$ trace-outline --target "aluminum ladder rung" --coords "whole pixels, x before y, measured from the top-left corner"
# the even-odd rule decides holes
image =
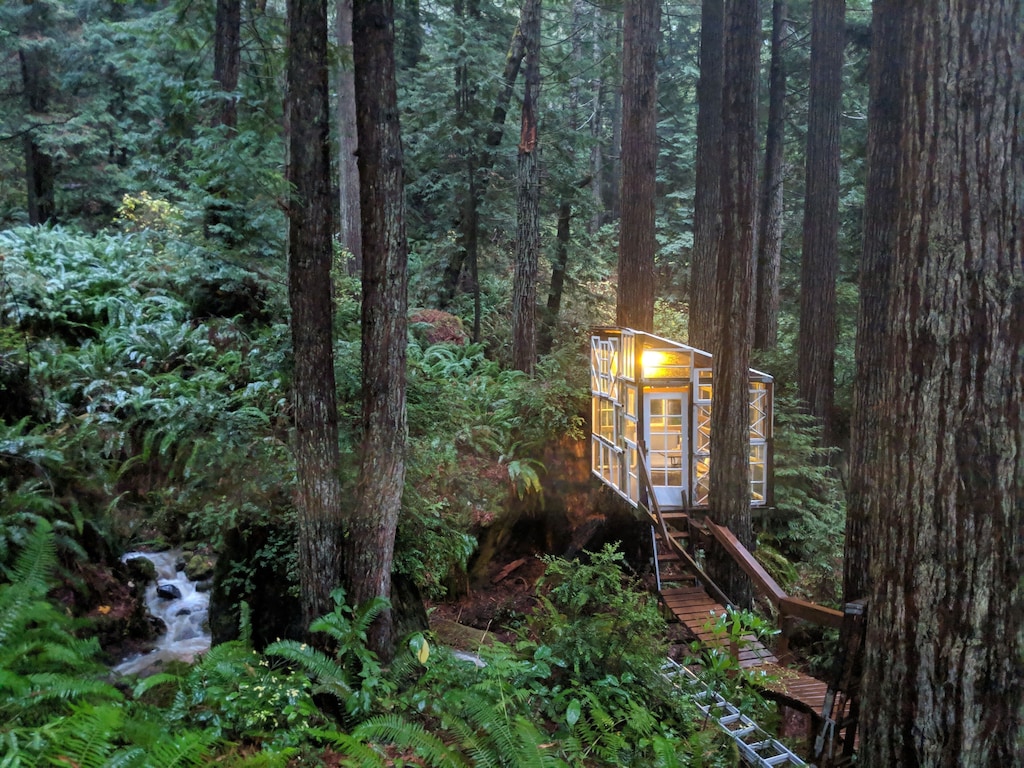
[[[691,700],[706,716],[715,720],[718,725],[737,745],[740,755],[746,762],[759,768],[773,768],[777,766],[793,766],[797,768],[806,768],[807,764],[788,748],[762,729],[723,697],[703,684],[693,672],[669,658],[661,670],[664,678],[678,687],[681,681],[686,683]],[[745,740],[752,736],[762,739],[751,744]],[[758,753],[770,749],[774,754],[767,756]]]

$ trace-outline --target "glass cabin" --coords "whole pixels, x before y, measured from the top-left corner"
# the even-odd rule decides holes
[[[620,327],[594,328],[590,341],[592,408],[592,472],[636,507],[641,500],[638,440],[645,443],[654,494],[662,511],[708,508],[710,418],[714,392],[711,355],[698,349],[639,331]],[[770,375],[750,369],[750,475],[751,505],[758,508],[770,505],[773,413],[773,380]]]

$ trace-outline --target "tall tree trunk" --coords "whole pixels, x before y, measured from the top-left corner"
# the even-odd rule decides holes
[[[618,261],[617,325],[653,332],[654,294],[656,166],[658,150],[656,128],[657,106],[657,48],[660,30],[660,0],[626,0],[623,25],[622,130],[622,214],[620,229]]]
[[[522,30],[522,18],[514,30],[506,56],[501,85],[492,113],[491,126],[484,143],[489,150],[500,146],[508,109],[525,51],[525,42]],[[448,308],[455,296],[465,263],[469,254],[465,247],[455,247],[446,267],[439,290],[438,304],[441,309]],[[477,161],[479,165],[477,175],[490,168],[493,162],[493,152],[485,151],[483,158]],[[474,180],[474,185],[477,189],[475,197],[480,197],[484,192]],[[477,268],[475,260],[471,265],[474,275]],[[461,231],[466,225],[458,221],[458,227]],[[475,276],[473,285],[477,285]],[[526,4],[522,13],[526,12]],[[479,300],[475,296],[475,303]]]
[[[757,93],[759,77],[760,22],[758,0],[726,0],[725,53],[722,130],[722,161],[720,182],[722,219],[718,251],[716,343],[713,349],[713,395],[709,489],[710,509],[717,522],[727,525],[749,550],[754,548],[750,508],[749,427],[749,362],[751,343],[751,298],[755,228],[757,212]],[[750,582],[728,555],[715,548],[709,561],[713,577],[738,606],[749,607],[752,598]]]
[[[338,95],[337,100],[338,168],[339,206],[342,244],[353,257],[349,268],[352,275],[360,275],[362,270],[362,254],[361,223],[359,203],[359,176],[357,160],[358,149],[355,98],[355,76],[352,61],[352,28],[353,0],[338,0],[335,23],[335,35],[339,53],[340,63],[336,70]]]
[[[536,361],[536,294],[540,242],[539,221],[539,186],[538,101],[540,82],[540,0],[526,0],[523,7],[522,30],[525,46],[525,84],[518,160],[516,261],[513,289],[513,326],[512,363],[514,368],[532,374]]]
[[[720,179],[722,156],[722,96],[724,72],[724,0],[703,0],[701,6],[700,71],[697,89],[698,108],[695,170],[694,235],[689,292],[688,340],[692,346],[709,351],[713,348],[716,328],[716,302],[715,297],[721,212]]]
[[[572,206],[568,200],[564,199],[560,202],[556,232],[555,256],[552,262],[552,271],[544,321],[538,343],[538,348],[541,355],[548,354],[552,349],[557,318],[560,312],[569,253]]]
[[[363,435],[356,504],[349,520],[346,548],[346,584],[350,601],[356,605],[378,596],[390,597],[394,544],[405,478],[406,408],[406,376],[408,259],[404,211],[403,164],[395,74],[394,6],[392,0],[360,0],[354,4],[353,30],[363,245],[362,309],[362,419]],[[368,633],[368,646],[385,660],[394,657],[393,615],[389,609],[376,620]]]
[[[801,303],[797,377],[799,395],[824,426],[823,441],[829,444],[834,396],[834,369],[836,334],[836,281],[838,273],[838,204],[839,194],[841,94],[844,39],[845,0],[815,0],[812,6],[812,40],[808,118],[805,196],[801,269]]]
[[[50,68],[50,55],[45,18],[49,11],[48,3],[23,0],[24,5],[30,6],[26,13],[25,24],[19,49],[19,56],[25,105],[31,119],[48,114],[53,88],[53,78]],[[56,221],[55,192],[56,169],[53,159],[40,145],[35,129],[26,132],[23,140],[29,224],[35,225]]]
[[[218,111],[213,124],[223,125],[233,130],[237,123],[237,101],[235,95],[239,82],[241,55],[241,0],[217,0],[215,18],[214,69],[214,78],[223,93]]]
[[[605,51],[603,45],[603,26],[605,15],[600,4],[591,7],[591,23],[590,27],[592,50],[591,69],[593,73],[590,84],[592,107],[590,122],[591,145],[590,154],[590,186],[593,210],[588,229],[589,234],[594,235],[606,221],[603,193],[605,183],[604,130],[604,99],[605,89],[601,66]]]
[[[220,92],[210,103],[216,109],[211,120],[212,127],[223,126],[227,135],[232,136],[237,133],[237,92],[239,83],[241,56],[241,0],[216,0],[215,16],[213,80],[218,83]],[[228,181],[222,174],[216,174],[207,185],[208,200],[204,217],[204,234],[209,239],[219,239],[230,248],[238,243],[235,233],[239,218]]]
[[[860,520],[865,548],[853,554],[863,572],[860,583],[869,600],[858,763],[869,768],[915,766],[990,768],[1020,764],[1024,714],[1021,662],[1024,657],[1024,361],[1024,247],[1020,224],[1024,216],[1024,10],[1017,0],[940,1],[925,4],[877,0],[873,28],[868,190],[858,348],[850,517]]]
[[[290,0],[288,7],[288,41],[287,96],[289,161],[286,174],[293,194],[289,203],[289,294],[295,367],[292,389],[295,437],[300,584],[303,620],[306,624],[333,609],[331,594],[340,577],[341,497],[334,367],[333,363],[331,282],[333,202],[330,185],[326,0]]]
[[[862,253],[859,268],[859,303],[856,348],[856,370],[851,421],[850,471],[844,550],[844,599],[849,601],[867,598],[871,582],[868,566],[868,538],[872,532],[868,527],[867,512],[871,496],[876,492],[864,471],[884,447],[885,426],[882,415],[888,396],[883,387],[888,370],[893,365],[885,340],[890,331],[887,314],[894,292],[894,253],[897,234],[897,216],[890,215],[900,203],[897,173],[901,154],[900,82],[889,75],[889,70],[897,71],[906,55],[898,46],[883,51],[877,40],[898,40],[900,22],[898,15],[874,16],[871,35],[876,39],[871,54],[871,75],[868,126],[866,202]]]
[[[466,176],[464,184],[456,186],[456,198],[458,215],[455,246],[458,256],[453,256],[449,263],[450,268],[457,266],[460,272],[463,264],[468,264],[474,300],[473,341],[478,342],[480,337],[480,289],[478,281],[479,239],[479,197],[477,192],[480,158],[476,139],[471,129],[476,109],[475,89],[471,82],[470,61],[466,45],[466,30],[480,23],[479,4],[476,0],[457,0],[453,9],[458,20],[455,45],[459,58],[455,71],[457,146],[464,157]],[[446,303],[452,299],[459,279],[459,272],[454,272],[446,286]]]
[[[758,230],[756,272],[755,279],[754,348],[761,350],[772,349],[777,345],[779,300],[779,275],[781,263],[783,202],[784,139],[786,112],[786,72],[784,54],[790,32],[788,20],[788,5],[786,0],[774,0],[772,14],[772,34],[768,117]]]
[[[554,256],[552,260],[551,278],[547,301],[538,339],[538,351],[540,355],[547,355],[552,349],[563,293],[570,246],[570,230],[571,224],[573,187],[565,185],[559,205]],[[582,81],[579,74],[584,68],[582,45],[585,25],[584,21],[591,8],[582,0],[573,0],[571,61],[574,72],[570,80],[569,99],[567,118],[570,125],[575,126],[579,124],[580,100]],[[570,146],[567,151],[571,161],[575,161],[576,151]],[[589,175],[575,186],[589,186],[590,179]]]
[[[610,112],[607,116],[607,123],[612,126],[612,131],[609,154],[611,162],[607,165],[606,182],[604,187],[605,201],[604,207],[609,221],[619,221],[621,214],[621,169],[622,131],[622,88],[612,88],[612,101]],[[615,40],[622,41],[622,15],[614,14],[616,26]]]

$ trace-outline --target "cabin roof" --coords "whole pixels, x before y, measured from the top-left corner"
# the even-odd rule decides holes
[[[713,355],[705,350],[651,333],[622,326],[597,326],[592,328],[592,334],[607,335],[621,335],[625,332],[630,333],[636,337],[644,340],[644,347],[651,348],[656,344],[660,348],[671,348],[693,353],[707,357],[709,361],[713,360]],[[750,374],[766,381],[774,381],[774,377],[770,374],[750,367]]]

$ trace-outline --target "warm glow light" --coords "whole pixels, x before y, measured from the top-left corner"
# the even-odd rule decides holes
[[[667,358],[664,352],[654,350],[645,350],[642,354],[642,365],[645,370],[661,367],[665,364]]]

